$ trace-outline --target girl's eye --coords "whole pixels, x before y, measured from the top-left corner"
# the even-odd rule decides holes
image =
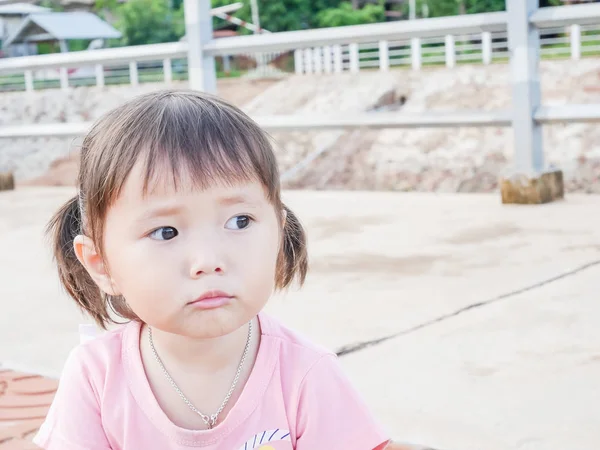
[[[161,227],[152,232],[149,236],[151,238],[157,240],[168,240],[172,239],[178,235],[178,231],[175,228],[171,227]]]
[[[225,228],[236,230],[246,229],[250,224],[252,220],[249,216],[245,215],[240,215],[232,218],[226,223]]]

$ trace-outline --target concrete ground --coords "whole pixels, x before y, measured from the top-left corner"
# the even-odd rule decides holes
[[[327,347],[349,351],[341,358],[347,372],[380,419],[398,439],[450,450],[588,450],[600,448],[600,311],[594,278],[600,275],[600,196],[569,196],[566,201],[542,206],[502,206],[497,195],[447,195],[351,192],[287,192],[284,197],[308,227],[312,271],[304,289],[273,298],[268,311]],[[50,214],[74,192],[71,188],[25,188],[0,194],[0,360],[8,367],[56,376],[69,350],[78,343],[78,324],[85,321],[60,289],[41,231]]]

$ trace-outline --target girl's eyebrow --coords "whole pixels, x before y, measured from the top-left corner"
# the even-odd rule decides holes
[[[159,207],[146,211],[138,217],[136,221],[141,222],[155,218],[160,217],[166,217],[176,215],[182,212],[182,208],[179,206],[172,205],[174,206],[167,206]]]
[[[219,203],[224,206],[230,206],[240,204],[255,205],[257,202],[248,197],[243,194],[236,194],[234,195],[226,196],[219,198]]]

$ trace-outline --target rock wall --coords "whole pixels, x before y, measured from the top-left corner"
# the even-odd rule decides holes
[[[510,128],[395,129],[272,133],[287,188],[360,189],[483,192],[497,189],[497,176],[512,163],[513,136]],[[500,64],[489,66],[464,65],[453,69],[438,68],[424,69],[419,72],[397,69],[386,73],[367,71],[355,74],[291,76],[280,81],[229,80],[219,86],[220,94],[253,115],[298,114],[371,111],[375,115],[379,106],[410,112],[508,108],[510,104],[509,68]],[[79,88],[64,92],[57,90],[25,93],[3,94],[0,98],[0,125],[85,121],[94,119],[123,100],[139,93],[163,87],[159,85],[141,85],[100,88]],[[544,145],[548,163],[564,169],[567,191],[600,192],[600,127],[595,123],[544,126]],[[589,58],[575,63],[571,61],[543,61],[541,65],[543,104],[600,103],[600,59]],[[77,141],[56,139],[0,140],[0,171],[14,169],[18,183],[41,176],[50,165],[72,153],[71,162],[76,160]],[[70,164],[51,184],[72,183],[75,164]],[[307,163],[318,150],[319,156]]]
[[[488,192],[498,189],[498,176],[511,165],[514,148],[512,128],[462,128],[445,128],[388,129],[375,131],[355,130],[344,133],[332,148],[314,161],[311,168],[292,180],[291,186],[325,189],[349,189],[457,192]],[[404,71],[391,71],[396,77],[397,97],[406,96],[406,101],[401,108],[403,112],[488,110],[510,108],[509,68],[504,65],[487,66],[463,66],[453,69],[427,69],[420,72]],[[544,148],[548,164],[564,169],[567,192],[600,192],[600,124],[562,124],[543,127]],[[600,103],[600,59],[586,59],[576,63],[564,61],[544,61],[541,66],[543,105]]]

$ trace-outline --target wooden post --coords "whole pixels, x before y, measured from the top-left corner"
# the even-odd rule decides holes
[[[14,190],[15,186],[14,176],[13,173],[9,172],[4,173],[0,172],[0,191],[7,190]]]

